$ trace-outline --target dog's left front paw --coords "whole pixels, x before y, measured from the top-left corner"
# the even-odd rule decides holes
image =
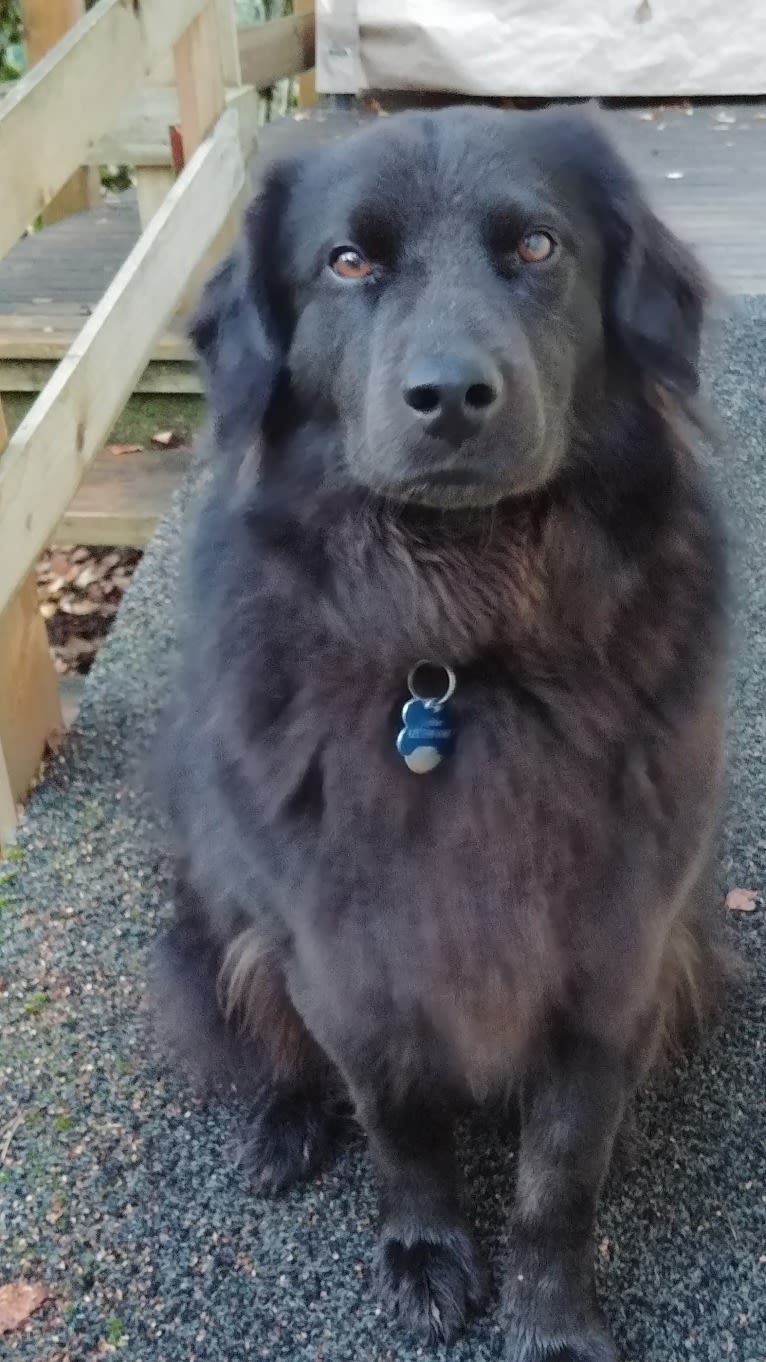
[[[458,1227],[430,1231],[399,1233],[392,1226],[383,1232],[378,1251],[377,1272],[381,1294],[407,1330],[430,1344],[449,1343],[463,1330],[469,1311],[479,1306],[483,1295],[483,1276],[474,1247],[468,1234]]]
[[[545,1337],[528,1324],[511,1321],[506,1337],[506,1362],[621,1362],[614,1342],[606,1329],[598,1321],[578,1327],[568,1328],[564,1326],[560,1332],[548,1333]]]

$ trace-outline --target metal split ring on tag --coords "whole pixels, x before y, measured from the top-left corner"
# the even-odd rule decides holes
[[[396,742],[397,751],[411,772],[424,775],[435,769],[454,749],[455,732],[450,701],[456,689],[457,680],[454,671],[444,664],[421,660],[409,672],[407,683],[411,698],[404,706],[402,712],[403,725]],[[424,668],[443,672],[446,682],[443,693],[433,696],[422,694],[417,685],[417,675]]]

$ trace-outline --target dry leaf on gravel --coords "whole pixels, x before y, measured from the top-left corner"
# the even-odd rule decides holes
[[[184,443],[184,437],[180,432],[173,430],[157,431],[152,437],[152,444],[160,448],[169,449],[178,447]]]
[[[48,1288],[42,1283],[20,1281],[3,1285],[0,1289],[0,1334],[10,1332],[20,1327],[29,1317],[36,1310],[45,1302],[49,1295]]]
[[[727,910],[741,912],[755,912],[756,904],[757,890],[746,888],[734,888],[727,893],[725,901]]]
[[[106,446],[107,451],[112,454],[119,456],[132,454],[142,452],[143,446],[139,444],[131,444],[127,443],[123,444],[111,444]]]

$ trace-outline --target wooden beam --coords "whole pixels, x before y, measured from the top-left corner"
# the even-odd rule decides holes
[[[226,86],[238,86],[242,84],[242,76],[237,24],[233,0],[214,0],[216,23],[219,41],[223,79]]]
[[[35,575],[27,575],[20,589],[0,616],[0,848],[13,836],[17,819],[17,802],[23,798],[37,773],[48,741],[54,732],[63,728],[63,719],[58,694],[57,680],[50,655],[46,628],[38,608]],[[8,443],[5,420],[0,404],[0,467],[3,453]]]
[[[21,6],[24,38],[28,67],[30,68],[49,52],[67,31],[86,14],[85,0],[22,0]],[[77,212],[84,211],[96,205],[100,198],[100,179],[94,167],[80,166],[54,197],[42,214],[43,225],[48,225]]]
[[[226,97],[218,19],[219,0],[209,0],[208,4],[182,35],[174,50],[174,57],[184,159],[188,159],[200,146],[224,110]],[[198,263],[180,300],[180,310],[184,311],[192,305],[206,276],[234,241],[237,227],[235,210],[242,206],[238,202],[230,205],[230,213],[209,250]]]
[[[172,351],[168,358],[162,358],[162,352],[153,352],[148,365],[137,381],[133,391],[138,394],[202,395],[203,389],[197,365],[191,361],[186,353]],[[0,393],[27,394],[39,394],[53,374],[56,362],[50,359],[18,359],[4,360],[0,357]],[[65,354],[69,343],[60,345],[60,353]]]
[[[16,803],[11,782],[9,765],[3,742],[0,737],[0,850],[14,834],[16,824]],[[0,458],[6,449],[8,442],[8,432],[1,401],[0,403]]]
[[[0,374],[5,372],[2,367],[6,361],[23,360],[58,362],[66,355],[81,330],[82,322],[80,318],[66,319],[65,323],[57,326],[57,316],[49,315],[49,329],[15,324],[20,318],[0,314]],[[161,362],[189,361],[192,353],[188,343],[181,332],[163,330],[152,347],[152,359]],[[0,389],[6,391],[23,391],[32,389],[21,387],[17,389],[3,379]]]
[[[189,158],[209,132],[225,107],[225,91],[220,40],[215,5],[211,1],[185,30],[176,44],[174,54],[180,116],[185,158]]]
[[[260,89],[266,89],[282,78],[298,74],[313,67],[315,62],[315,18],[313,13],[299,14],[239,29],[239,46],[243,81]]]
[[[227,111],[195,153],[91,315],[45,389],[17,429],[0,464],[0,611],[10,601],[74,494],[89,463],[104,443],[115,417],[146,364],[154,342],[187,288],[189,278],[221,231],[245,190],[245,170],[236,115]]]
[[[312,61],[312,68],[302,73],[298,80],[298,104],[301,108],[314,105],[317,99],[315,80],[315,74]],[[313,16],[315,11],[315,0],[293,0],[292,9],[294,16]]]
[[[0,257],[13,245],[83,161],[91,144],[109,130],[124,99],[133,92],[163,54],[169,50],[204,6],[206,0],[141,0],[140,5],[125,0],[100,0],[11,91],[0,104]]]

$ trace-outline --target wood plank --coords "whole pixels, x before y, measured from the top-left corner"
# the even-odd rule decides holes
[[[170,509],[173,496],[181,485],[189,465],[189,451],[185,449],[159,450],[149,448],[133,454],[116,455],[105,450],[96,457],[68,508],[51,535],[51,543],[126,546],[142,548],[150,541],[160,520]]]
[[[150,225],[132,251],[47,386],[16,431],[0,464],[0,610],[12,597],[71,500],[87,466],[103,446],[114,419],[144,368],[155,338],[176,307],[196,266],[222,229],[245,187],[245,173],[236,115],[226,112],[189,162]]]
[[[6,360],[23,360],[28,354],[35,360],[56,363],[65,356],[82,328],[83,318],[67,311],[60,318],[46,313],[37,318],[0,315],[0,365]],[[154,342],[151,353],[157,362],[189,361],[191,354],[190,346],[181,332],[165,331]],[[40,325],[30,325],[35,319]]]
[[[86,14],[85,0],[22,0],[21,8],[27,63],[30,68],[55,46],[62,36]],[[42,215],[43,225],[49,225],[72,214],[94,207],[100,199],[100,180],[95,167],[80,166],[51,200]]]
[[[205,0],[143,0],[139,6],[120,0],[100,0],[10,92],[0,106],[0,182],[4,186],[0,207],[0,257],[11,247],[86,157],[88,146],[108,130],[122,103],[203,8]],[[66,110],[66,116],[53,117],[53,109]]]
[[[312,13],[297,14],[258,25],[246,26],[239,30],[239,46],[243,81],[260,89],[267,89],[279,79],[299,74],[313,67],[315,58],[315,17]]]
[[[203,390],[196,364],[189,358],[165,359],[160,356],[152,355],[147,367],[136,382],[133,391],[138,394],[202,395]],[[3,359],[0,354],[0,393],[39,393],[52,376],[57,362],[50,359]],[[60,358],[66,353],[72,337],[60,345]],[[169,337],[175,346],[181,339],[174,337]]]
[[[55,731],[63,727],[56,677],[49,651],[46,628],[38,608],[35,576],[30,573],[0,616],[0,848],[12,838],[17,823],[17,806],[37,773],[47,742]],[[6,421],[0,404],[0,461],[8,445]]]

